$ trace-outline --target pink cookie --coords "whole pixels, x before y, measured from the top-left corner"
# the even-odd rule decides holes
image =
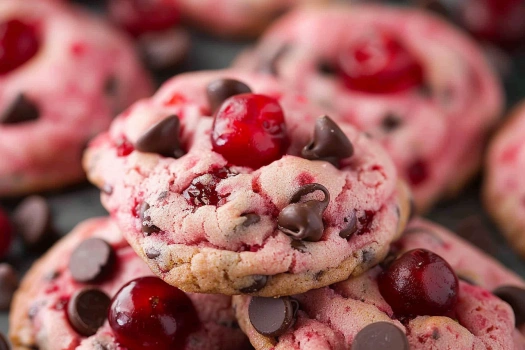
[[[426,210],[441,197],[455,194],[478,168],[487,132],[499,116],[503,103],[501,87],[479,50],[471,40],[444,21],[420,11],[381,6],[362,5],[340,6],[298,10],[288,15],[270,28],[254,49],[241,56],[233,66],[254,71],[263,71],[276,76],[283,82],[319,104],[337,111],[342,117],[379,140],[392,156],[400,174],[411,185],[417,207],[420,211]]]
[[[522,175],[525,170],[525,144],[523,140],[523,133],[525,129],[525,104],[523,103],[515,108],[508,119],[492,140],[488,149],[485,167],[485,180],[483,186],[483,200],[486,208],[511,244],[509,245],[525,258],[525,179]]]
[[[150,94],[152,90],[150,79],[139,63],[132,47],[123,36],[99,20],[68,5],[44,1],[1,0],[0,6],[0,101],[0,196],[15,195],[56,188],[79,181],[85,177],[81,165],[81,155],[88,141],[95,135],[108,127],[114,115],[136,100]]]
[[[324,286],[363,272],[383,259],[390,243],[398,237],[409,214],[409,196],[404,185],[398,182],[396,171],[389,157],[377,143],[347,124],[334,122],[302,97],[284,91],[273,78],[229,71],[186,73],[168,81],[151,99],[140,101],[116,119],[109,132],[101,135],[91,143],[84,160],[89,179],[103,190],[102,201],[136,251],[163,280],[186,291],[231,294],[248,293],[267,296],[288,295]]]
[[[90,310],[71,311],[72,305],[76,305],[74,295],[87,288],[112,298],[128,282],[137,278],[153,275],[149,269],[127,244],[114,223],[107,218],[98,218],[86,221],[78,226],[33,266],[24,279],[12,305],[10,317],[10,337],[15,349],[37,348],[43,350],[59,349],[124,350],[129,349],[116,339],[116,334],[106,319],[106,311],[100,321],[95,317],[101,298],[86,299]],[[231,307],[231,298],[219,295],[187,294],[199,320],[199,328],[177,344],[179,349],[245,349],[247,342],[245,337],[237,326]],[[96,246],[94,242],[111,251],[112,260],[98,250],[89,250]],[[140,349],[141,334],[137,334],[135,342]],[[159,343],[156,347],[145,347],[142,349],[165,349]],[[151,277],[167,287],[176,290],[155,277]],[[149,316],[154,324],[156,315]],[[78,263],[84,264],[84,269],[79,268]],[[86,242],[91,242],[91,248],[87,247]],[[77,282],[81,276],[85,282]],[[165,318],[166,326],[171,318]],[[195,317],[187,313],[186,318]],[[88,276],[97,280],[87,280]]]
[[[493,292],[503,299],[510,296],[512,307],[517,306],[520,313],[524,311],[516,300],[523,300],[524,284],[520,278],[507,270],[498,263],[437,225],[418,219],[410,223],[405,235],[395,246],[409,252],[390,263],[386,261],[363,275],[328,287],[293,296],[284,303],[290,302],[296,313],[296,317],[289,317],[288,325],[269,335],[260,334],[275,330],[261,322],[261,317],[274,308],[274,315],[280,315],[275,305],[285,299],[252,298],[245,296],[234,296],[234,306],[241,326],[256,349],[360,349],[381,350],[448,349],[452,350],[475,349],[525,349],[525,338],[515,327],[515,321],[519,326],[524,314],[514,314],[511,307],[486,289],[501,288]],[[391,296],[396,292],[385,293],[384,276],[388,276],[396,265],[416,249],[420,252],[419,247],[435,252],[450,264],[450,274],[454,270],[458,272],[458,276],[466,276],[479,283],[479,286],[460,280],[454,307],[444,314],[417,312],[427,303],[425,299],[411,300],[410,308],[416,312],[407,316]],[[426,286],[430,295],[437,295],[436,300],[442,297],[441,291],[448,280],[443,279],[439,265],[434,262],[426,272]],[[413,280],[418,281],[418,268],[412,267],[397,275],[402,284],[408,285],[407,294],[423,295],[425,293],[414,293]],[[518,291],[510,292],[503,285],[513,285]],[[374,342],[374,335],[383,342]]]

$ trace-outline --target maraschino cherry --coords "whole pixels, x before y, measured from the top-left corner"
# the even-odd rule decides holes
[[[391,264],[388,268],[379,275],[378,282],[380,293],[398,317],[408,317],[422,315],[434,316],[447,315],[454,310],[458,297],[459,285],[458,278],[449,264],[441,257],[425,249],[415,249],[405,253]]]
[[[170,350],[185,349],[185,345],[188,335],[198,330],[200,326],[200,322],[193,304],[187,295],[178,289],[167,284],[157,277],[149,276],[135,279],[122,287],[112,300],[109,312],[109,323],[119,343],[130,350]]]
[[[249,167],[255,169],[259,168],[281,158],[285,153],[289,143],[283,111],[278,101],[272,97],[249,93],[232,96],[224,101],[220,108],[215,113],[211,138],[214,151],[220,154],[231,163],[235,165]]]
[[[421,84],[423,80],[423,71],[420,65],[413,56],[398,40],[385,34],[377,34],[364,37],[346,48],[339,57],[338,64],[340,75],[346,87],[350,89],[370,93],[393,93],[403,91],[417,86]]]
[[[19,67],[34,57],[38,50],[39,50],[40,44],[35,27],[16,19],[11,19],[11,20],[0,22],[0,74],[5,74],[10,72]]]

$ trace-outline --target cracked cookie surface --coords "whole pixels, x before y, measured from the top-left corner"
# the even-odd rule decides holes
[[[170,80],[151,98],[137,103],[116,119],[109,132],[101,135],[91,143],[84,160],[89,179],[103,190],[102,202],[117,221],[126,238],[153,271],[165,281],[186,291],[232,294],[245,293],[270,296],[294,294],[333,283],[363,272],[383,259],[391,243],[404,227],[409,213],[409,196],[403,184],[398,182],[395,169],[389,158],[379,145],[349,125],[340,122],[335,114],[332,121],[322,117],[323,111],[310,106],[305,98],[283,90],[273,78],[228,71],[183,74]],[[225,78],[234,79],[246,86],[222,82],[221,92],[248,88],[256,94],[233,95],[223,113],[237,113],[245,103],[258,111],[259,102],[272,108],[261,109],[264,116],[268,112],[272,118],[258,124],[231,125],[233,129],[251,130],[266,142],[263,151],[254,143],[243,143],[235,132],[224,139],[240,149],[248,148],[269,155],[265,165],[256,169],[231,163],[248,160],[228,153],[229,161],[215,149],[212,140],[214,125],[213,111],[206,92],[211,83]],[[330,196],[326,207],[315,215],[323,226],[319,240],[295,237],[277,224],[284,207],[298,212],[313,210],[308,202],[322,201],[324,196]],[[308,158],[325,157],[333,142],[350,142],[354,151],[325,158],[331,161],[305,159],[300,155],[314,135],[315,128],[317,145],[308,148]],[[301,194],[292,204],[293,196],[311,184],[326,189]],[[262,158],[255,154],[249,164],[258,163]],[[173,137],[150,137],[163,134],[163,130]],[[137,144],[141,150],[153,150],[157,153],[136,151]],[[171,157],[160,156],[166,152],[173,152]],[[285,134],[283,130],[281,111],[284,115]],[[331,135],[326,143],[322,136]],[[170,142],[149,142],[162,139]]]

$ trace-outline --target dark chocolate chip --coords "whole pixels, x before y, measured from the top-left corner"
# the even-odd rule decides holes
[[[257,69],[258,73],[269,74],[274,76],[278,76],[277,63],[281,59],[291,47],[288,43],[278,48],[272,55],[262,60],[262,62]]]
[[[409,350],[409,345],[408,340],[404,332],[399,328],[393,324],[388,322],[377,322],[368,325],[358,332],[352,344],[351,350]]]
[[[260,222],[260,216],[254,213],[249,213],[241,215],[247,219],[241,224],[245,227],[248,227],[259,222]]]
[[[242,293],[254,293],[259,291],[265,287],[269,278],[268,276],[264,275],[254,275],[253,278],[253,282],[250,286],[240,289],[241,294]]]
[[[485,224],[482,218],[476,215],[468,217],[464,219],[459,223],[455,232],[459,236],[468,241],[482,250],[491,255],[498,258],[498,245],[490,231],[487,229]]]
[[[301,241],[297,240],[293,240],[291,243],[291,247],[296,250],[301,252],[304,253],[307,251],[305,244]]]
[[[438,329],[436,328],[435,328],[432,333],[432,337],[434,340],[438,340],[441,336],[441,335]]]
[[[93,288],[86,288],[74,294],[68,304],[68,317],[72,326],[73,326],[78,333],[84,336],[93,336],[97,331],[105,322],[110,304],[110,297],[100,290]]]
[[[115,76],[111,76],[106,79],[104,86],[104,91],[106,95],[113,97],[117,95],[118,89],[118,81],[116,77]]]
[[[34,195],[26,198],[15,208],[13,215],[13,222],[16,232],[22,237],[24,244],[28,250],[40,252],[47,250],[58,238],[58,234],[54,228],[50,209],[48,204],[44,197]]]
[[[160,251],[154,248],[147,248],[145,251],[146,255],[148,259],[154,259],[160,256]]]
[[[78,245],[71,255],[69,263],[69,270],[74,280],[78,282],[85,283],[100,281],[110,273],[115,263],[115,253],[112,247],[105,241],[99,238],[91,238],[84,241]]]
[[[288,297],[275,298],[257,297],[252,297],[249,306],[249,317],[251,323],[257,332],[266,336],[278,337],[283,334],[292,326],[295,321],[295,317],[298,307],[297,301]]]
[[[341,230],[339,234],[341,238],[346,239],[350,238],[357,230],[357,219],[355,213],[353,215],[349,217],[345,217],[344,220],[346,227]]]
[[[0,350],[10,350],[11,348],[8,341],[7,340],[5,336],[1,333],[0,334]]]
[[[142,227],[142,231],[148,236],[153,233],[157,233],[161,230],[156,226],[149,223],[147,222],[151,222],[151,217],[145,213],[150,207],[150,206],[147,202],[143,202],[140,209],[140,218]]]
[[[242,82],[237,80],[231,79],[219,79],[211,82],[207,87],[207,95],[210,106],[210,110],[214,113],[222,104],[226,99],[235,95],[252,92],[249,86]]]
[[[327,116],[322,117],[317,119],[315,126],[313,140],[306,146],[302,149],[302,157],[311,160],[323,160],[331,163],[335,166],[338,166],[340,160],[352,156],[354,151],[353,146],[348,138],[335,122]]]
[[[323,214],[329,203],[330,199],[330,195],[327,189],[322,185],[316,183],[312,183],[300,187],[290,200],[290,204],[281,210],[278,217],[278,229],[297,240],[319,241],[324,233],[324,224],[322,218]],[[301,203],[296,203],[304,196],[318,191],[323,191],[324,197],[323,201],[311,200]]]
[[[40,114],[39,110],[35,103],[30,100],[21,92],[10,105],[0,116],[0,124],[14,124],[37,120]]]
[[[55,270],[48,273],[44,276],[44,281],[49,282],[51,282],[58,278],[61,274],[60,271]]]
[[[0,263],[0,310],[8,310],[10,306],[12,298],[14,293],[18,287],[18,275],[12,266],[6,263]]]
[[[137,151],[151,153],[155,153],[166,157],[179,158],[185,154],[181,147],[180,140],[180,122],[178,116],[173,115],[166,118],[154,125],[143,134],[137,141],[134,146]]]
[[[323,61],[319,63],[318,68],[319,72],[326,75],[334,75],[336,74],[336,70],[332,64],[326,61]]]
[[[104,194],[109,195],[111,195],[113,192],[113,186],[107,183],[106,183],[102,186],[101,190]]]
[[[525,289],[519,287],[513,286],[501,286],[494,290],[493,294],[497,296],[501,299],[509,304],[512,308],[514,312],[515,316],[515,322],[516,326],[522,326],[525,322]]]
[[[389,113],[382,119],[381,124],[382,129],[387,132],[390,132],[396,129],[401,126],[402,122],[401,117],[400,119],[397,115],[390,113]]]
[[[168,196],[169,192],[167,191],[163,191],[159,194],[158,199],[158,200],[162,200],[166,198]]]
[[[374,251],[364,250],[362,254],[362,260],[365,264],[370,262],[374,259],[375,255]]]

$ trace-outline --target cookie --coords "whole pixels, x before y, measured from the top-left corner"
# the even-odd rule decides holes
[[[109,132],[101,135],[90,144],[83,161],[90,180],[103,190],[102,203],[116,220],[125,237],[155,273],[168,283],[186,291],[231,294],[247,293],[266,296],[289,295],[330,284],[361,273],[383,259],[390,243],[402,232],[409,213],[409,195],[405,186],[398,181],[394,165],[379,144],[349,125],[323,115],[323,111],[309,105],[304,97],[286,92],[273,78],[228,71],[185,73],[170,80],[151,98],[138,103],[116,118]]]
[[[50,1],[28,1],[6,0],[0,3],[0,50],[3,54],[0,58],[0,162],[0,196],[10,196],[57,188],[82,180],[85,176],[82,170],[81,157],[83,150],[91,138],[108,127],[114,115],[136,100],[151,94],[152,87],[148,74],[142,69],[131,45],[123,35],[92,16],[68,5]]]
[[[287,85],[317,103],[338,112],[342,117],[379,140],[393,158],[400,175],[411,186],[418,211],[426,211],[440,198],[455,194],[478,169],[487,132],[498,118],[503,106],[502,89],[479,49],[472,41],[452,26],[436,17],[418,10],[375,5],[340,6],[298,10],[286,16],[271,27],[254,48],[238,58],[235,67],[274,75]]]
[[[234,307],[241,326],[256,349],[400,349],[524,349],[525,339],[518,329],[523,323],[521,301],[525,292],[523,281],[500,264],[439,226],[419,219],[412,221],[402,239],[395,244],[398,258],[392,261],[387,260],[365,274],[333,285],[298,295],[278,299],[243,296],[234,296]]]
[[[511,247],[523,257],[525,257],[525,223],[523,201],[525,194],[525,181],[521,175],[521,169],[525,167],[525,148],[521,136],[525,126],[525,104],[521,103],[511,113],[509,117],[495,135],[489,145],[486,158],[484,179],[482,193],[483,202],[486,209],[510,243]]]
[[[115,224],[108,218],[96,218],[81,223],[65,238],[55,245],[45,256],[38,260],[25,277],[12,305],[10,317],[10,339],[15,349],[37,348],[42,350],[59,349],[127,350],[140,349],[168,349],[169,341],[176,340],[179,349],[245,349],[247,342],[236,322],[231,307],[231,297],[219,295],[186,294],[154,277],[149,269],[124,240]],[[154,342],[144,335],[144,330],[137,330],[130,335],[121,328],[134,322],[158,338]],[[177,322],[176,330],[167,341],[158,322],[159,314],[163,316],[167,333],[171,322]],[[106,318],[115,316],[117,309],[124,313],[120,315],[121,329]],[[125,313],[134,301],[137,308],[134,313],[127,313],[131,320],[125,318]],[[141,312],[150,311],[147,316],[148,322],[144,323]],[[154,303],[137,304],[141,297]],[[142,286],[130,293],[130,287]]]
[[[151,0],[109,0],[107,3],[108,13],[111,20],[124,29],[136,39],[137,46],[141,53],[144,60],[151,69],[158,70],[176,67],[182,63],[186,57],[188,53],[190,45],[190,38],[188,33],[180,25],[180,10],[176,1]]]

